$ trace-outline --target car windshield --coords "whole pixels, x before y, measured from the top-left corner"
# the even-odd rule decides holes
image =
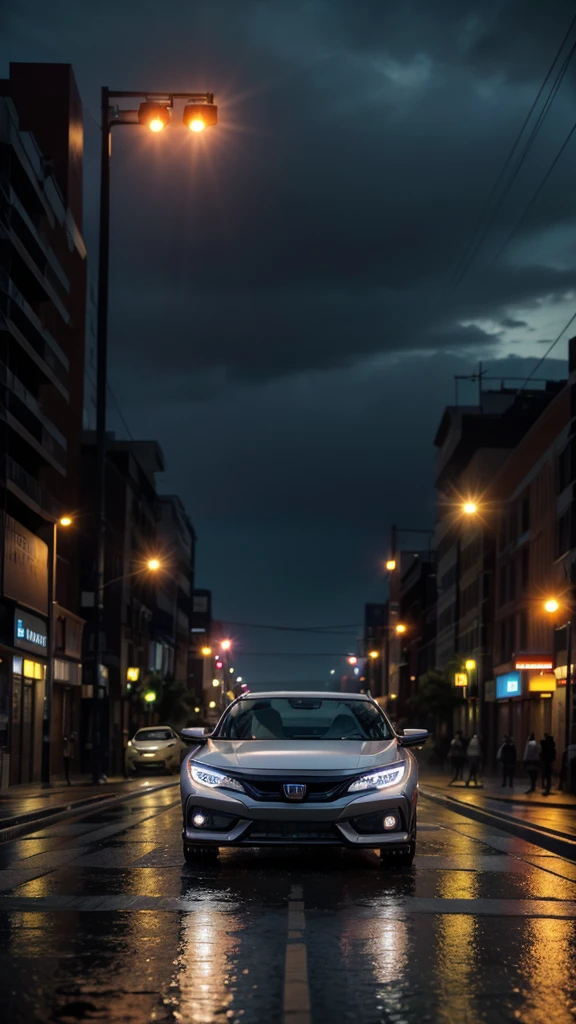
[[[223,720],[214,738],[246,740],[384,740],[394,737],[391,728],[386,718],[377,706],[370,702],[361,700],[301,698],[288,698],[255,699],[243,700],[233,706]]]
[[[153,741],[166,741],[174,738],[171,730],[159,728],[157,729],[142,729],[137,732],[134,738],[136,742]]]

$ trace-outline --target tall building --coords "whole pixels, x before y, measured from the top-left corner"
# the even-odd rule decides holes
[[[467,660],[473,667],[466,694],[468,701],[458,724],[469,734],[477,728],[487,729],[478,719],[478,707],[483,708],[485,683],[493,678],[492,663],[492,629],[494,618],[494,568],[496,539],[490,501],[492,481],[510,454],[562,388],[564,382],[547,382],[544,388],[530,388],[519,393],[516,389],[485,390],[481,392],[479,405],[462,407],[450,406],[445,409],[435,440],[437,450],[436,486],[438,494],[438,514],[435,543],[437,554],[437,618],[436,663],[439,668],[453,672]],[[466,516],[462,510],[466,500],[478,503],[480,515]]]
[[[158,581],[156,618],[154,624],[156,637],[166,642],[173,651],[172,677],[187,688],[189,684],[189,655],[194,586],[194,565],[196,534],[180,498],[174,495],[159,495],[158,555],[166,564],[166,571]]]
[[[48,565],[52,558],[53,524],[60,515],[77,510],[83,397],[86,255],[82,234],[82,176],[83,142],[82,105],[70,64],[10,64],[9,78],[0,82],[0,379],[3,393],[0,413],[0,535],[2,540],[0,602],[0,744],[2,785],[38,780],[41,769],[41,744],[49,618]],[[51,733],[52,771],[62,772],[62,737],[78,729],[81,679],[80,664],[83,623],[78,609],[77,531],[57,531],[55,661]]]
[[[576,338],[570,344],[571,381],[557,394],[516,447],[492,481],[491,490],[497,510],[493,659],[494,680],[487,695],[491,713],[492,755],[506,733],[513,734],[520,748],[533,730],[540,740],[545,732],[553,733],[560,751],[564,746],[566,715],[567,641],[566,622],[572,608],[573,596],[570,592],[571,568],[576,558],[575,520],[573,514],[573,487],[576,468],[570,436],[571,388],[576,376]],[[558,614],[552,615],[545,611],[545,600],[551,598],[559,600]]]

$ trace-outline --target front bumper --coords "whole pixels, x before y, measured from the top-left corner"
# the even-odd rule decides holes
[[[301,804],[254,801],[248,796],[220,790],[216,791],[194,786],[192,792],[183,791],[183,838],[185,845],[212,847],[252,847],[324,845],[405,850],[410,844],[415,828],[416,788],[410,793],[402,786],[390,792],[373,792],[360,797],[347,796],[329,803],[308,802]],[[372,831],[362,835],[355,820],[371,815],[395,816],[398,824],[393,830]],[[208,824],[195,828],[192,818],[204,811]],[[218,823],[218,830],[208,827],[215,816]]]

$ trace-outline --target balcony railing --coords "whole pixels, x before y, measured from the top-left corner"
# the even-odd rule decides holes
[[[6,485],[12,484],[37,505],[42,510],[50,516],[57,518],[61,512],[60,505],[53,496],[42,487],[38,481],[27,472],[9,456],[0,456],[0,480]]]

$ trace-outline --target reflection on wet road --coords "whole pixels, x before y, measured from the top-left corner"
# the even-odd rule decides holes
[[[427,802],[421,803],[418,857],[412,870],[383,871],[375,854],[319,849],[308,851],[226,851],[217,865],[182,866],[178,790],[167,790],[51,827],[0,848],[0,1002],[3,1020],[19,1023],[97,1021],[137,1023],[152,1022],[267,1024],[318,1024],[325,1021],[409,1024],[426,1021],[469,1023],[519,1021],[529,1024],[569,1024],[576,1013],[576,865],[539,848]]]

